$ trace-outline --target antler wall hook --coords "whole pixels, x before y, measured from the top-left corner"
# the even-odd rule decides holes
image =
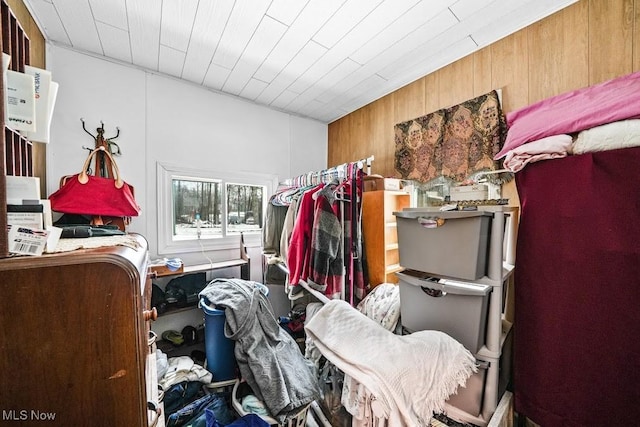
[[[109,138],[104,138],[104,123],[100,120],[100,127],[96,128],[97,135],[94,135],[86,129],[84,118],[80,118],[83,130],[93,138],[95,144],[94,149],[97,148],[102,147],[107,150],[111,155],[120,155],[121,153],[119,145],[113,141],[118,137],[120,132],[119,127],[116,127],[116,135]],[[96,171],[99,172],[100,176],[109,177],[111,165],[110,164],[106,164],[108,159],[105,159],[104,153],[97,153],[100,155],[96,157]],[[84,149],[88,148],[83,146]]]

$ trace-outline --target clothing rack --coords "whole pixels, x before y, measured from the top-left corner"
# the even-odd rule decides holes
[[[364,287],[362,258],[361,227],[360,220],[362,212],[361,208],[362,176],[371,173],[371,165],[375,156],[372,156],[319,171],[310,172],[285,180],[278,191],[272,198],[273,204],[280,203],[285,206],[293,195],[302,189],[304,191],[320,184],[326,187],[313,194],[314,201],[323,192],[333,190],[333,200],[341,204],[339,208],[338,219],[343,228],[341,238],[342,256],[344,260],[339,296],[342,300],[348,300],[352,306],[356,304],[358,299],[364,298],[366,292]],[[291,269],[291,280],[298,282],[293,286],[300,284],[308,277],[299,277],[290,264],[286,266]],[[334,280],[333,285],[329,285],[330,289],[338,289]],[[291,300],[296,291],[288,294]],[[307,290],[312,287],[303,285]],[[333,274],[334,279],[338,276]]]

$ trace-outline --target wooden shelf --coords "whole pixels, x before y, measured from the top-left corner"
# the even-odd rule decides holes
[[[364,245],[366,253],[369,283],[372,288],[382,283],[397,283],[398,280],[394,273],[402,269],[399,265],[399,259],[397,233],[397,224],[394,213],[408,207],[410,203],[410,194],[402,191],[381,190],[363,192],[363,227]]]
[[[244,280],[250,280],[250,258],[247,253],[243,235],[241,233],[240,240],[240,258],[228,260],[195,265],[183,266],[179,269],[174,271],[169,270],[167,266],[163,265],[149,265],[149,276],[152,278],[166,278],[217,270],[236,267],[240,267],[240,278]],[[186,302],[179,303],[179,306],[167,304],[166,310],[158,314],[158,316],[166,316],[194,309],[198,306],[198,300],[190,303]]]
[[[398,243],[390,243],[385,246],[385,250],[389,251],[392,250],[397,250],[399,246]]]
[[[394,273],[403,270],[403,266],[402,268],[399,264],[394,264],[386,267],[385,271],[387,274],[392,273]]]
[[[243,266],[248,264],[249,261],[246,259],[233,259],[235,260],[224,261],[211,263],[207,264],[203,264],[188,266],[184,266],[184,274],[191,273],[202,272],[212,270]]]

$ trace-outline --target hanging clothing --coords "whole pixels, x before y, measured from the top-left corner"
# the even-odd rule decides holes
[[[301,198],[297,214],[291,236],[287,253],[287,265],[289,272],[289,284],[292,286],[297,286],[300,280],[307,280],[309,272],[309,263],[315,201],[312,195],[323,188],[325,184],[321,184],[313,188],[304,192]]]
[[[308,282],[309,286],[325,294],[330,298],[339,297],[342,290],[345,272],[342,243],[343,231],[339,217],[340,213],[339,206],[336,202],[334,190],[335,185],[328,185],[316,193],[317,198],[315,202],[313,223],[311,239],[310,264]]]
[[[280,241],[283,229],[285,218],[288,210],[288,206],[276,205],[273,203],[275,195],[272,197],[267,205],[265,217],[265,222],[262,233],[263,253],[270,254],[276,256],[280,256]]]
[[[287,209],[280,238],[280,254],[283,260],[287,260],[291,236],[294,228],[295,222],[297,216],[299,204],[302,195],[301,193],[296,196],[292,198],[290,203]]]
[[[280,243],[280,254],[285,261],[289,272],[289,285],[293,288],[290,297],[297,293],[296,286],[302,281],[331,298],[344,296],[353,307],[366,296],[366,282],[364,276],[361,224],[361,202],[363,173],[362,162],[353,162],[312,174],[315,178],[332,179],[329,183],[321,183],[301,194],[297,205],[290,186],[285,188],[291,202],[284,220]],[[309,184],[310,178],[302,176],[293,180]],[[336,198],[336,192],[339,188],[341,197]]]
[[[364,252],[362,248],[361,216],[362,210],[362,171],[355,168],[355,163],[353,169],[350,173],[351,181],[351,185],[345,188],[345,192],[344,197],[351,201],[344,209],[343,219],[345,251],[344,250],[348,276],[348,300],[352,306],[356,306],[366,295],[366,282],[364,276],[364,266],[363,262]]]

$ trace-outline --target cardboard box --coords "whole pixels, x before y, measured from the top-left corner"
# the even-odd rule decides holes
[[[476,184],[474,185],[454,186],[450,188],[450,201],[475,200],[488,200],[488,188],[486,184]]]
[[[401,180],[396,178],[385,178],[381,176],[377,175],[371,175],[364,178],[364,191],[378,191],[382,190],[399,191],[403,188]]]

